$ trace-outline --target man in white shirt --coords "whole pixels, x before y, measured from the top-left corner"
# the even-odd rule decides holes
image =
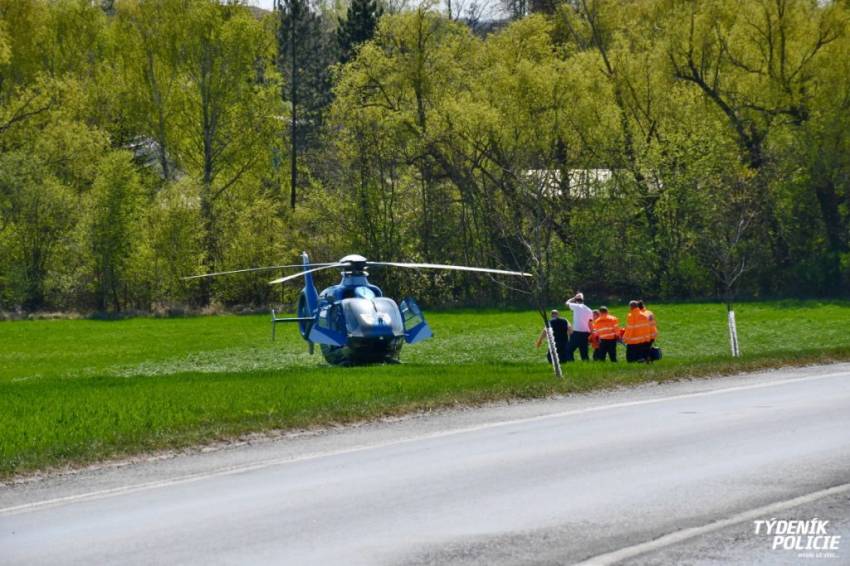
[[[567,300],[565,304],[573,311],[573,330],[566,356],[566,361],[574,361],[574,351],[578,349],[582,360],[588,361],[588,341],[591,331],[590,325],[592,318],[592,310],[588,306],[584,304],[584,295],[579,291],[575,296]]]

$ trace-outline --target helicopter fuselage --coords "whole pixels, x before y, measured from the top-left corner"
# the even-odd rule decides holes
[[[302,335],[308,342],[319,343],[323,355],[328,362],[335,365],[350,365],[366,363],[397,363],[403,344],[417,342],[431,336],[431,331],[416,303],[411,299],[406,299],[399,305],[392,298],[384,297],[380,288],[370,283],[364,271],[344,272],[339,284],[324,289],[317,297],[317,303],[312,320],[302,320],[310,317],[308,291],[305,286],[299,305],[300,328]]]

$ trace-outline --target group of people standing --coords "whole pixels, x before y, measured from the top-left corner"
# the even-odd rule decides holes
[[[654,313],[646,308],[642,300],[632,300],[629,304],[629,312],[624,329],[620,327],[618,318],[610,314],[607,307],[601,306],[597,309],[592,309],[585,304],[583,294],[579,292],[565,303],[573,312],[573,325],[561,317],[559,311],[552,309],[549,324],[552,331],[559,362],[571,362],[575,360],[575,353],[577,349],[582,360],[589,361],[589,350],[592,350],[593,361],[603,361],[609,359],[613,362],[617,361],[617,343],[626,344],[626,362],[652,361],[658,357],[658,350],[653,347],[658,331]],[[546,328],[537,339],[536,345],[538,349],[546,339]]]

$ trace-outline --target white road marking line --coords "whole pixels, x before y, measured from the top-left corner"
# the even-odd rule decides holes
[[[211,472],[201,472],[169,479],[84,493],[12,506],[0,509],[0,516],[16,514],[79,501],[93,500],[134,493],[141,491],[166,487],[265,469],[279,465],[291,464],[319,458],[336,456],[389,447],[416,442],[476,432],[489,429],[624,408],[647,405],[679,400],[717,395],[733,392],[751,390],[850,375],[850,371],[839,372],[709,390],[683,394],[594,406],[516,419],[486,423],[478,425],[393,440],[380,443],[359,445],[350,448],[326,452],[311,453],[295,457],[282,457],[255,463],[228,467]]]
[[[701,526],[676,531],[652,540],[593,557],[575,564],[574,566],[609,566],[628,559],[709,533],[744,522],[753,520],[818,500],[825,497],[850,491],[850,482],[811,493],[791,499],[770,504],[734,515],[728,518],[720,520]]]

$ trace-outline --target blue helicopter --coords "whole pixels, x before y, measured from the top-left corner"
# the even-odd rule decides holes
[[[276,323],[296,323],[312,355],[315,344],[319,344],[324,357],[331,365],[351,365],[369,363],[398,363],[403,343],[414,344],[431,337],[432,332],[420,308],[412,298],[406,298],[399,303],[383,295],[381,289],[368,281],[369,267],[388,267],[466,271],[529,277],[528,273],[486,268],[424,263],[372,262],[360,255],[348,255],[333,263],[311,263],[307,252],[302,252],[302,264],[252,268],[193,276],[185,279],[298,267],[303,271],[273,280],[269,284],[280,284],[300,277],[304,277],[304,286],[299,297],[296,317],[278,318],[272,310],[273,334]],[[313,280],[313,273],[334,268],[340,269],[342,276],[341,282],[318,293]]]

